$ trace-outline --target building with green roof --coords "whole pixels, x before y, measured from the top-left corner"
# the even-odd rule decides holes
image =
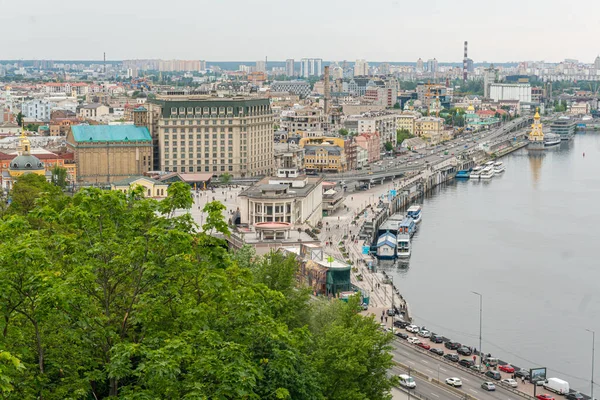
[[[131,176],[139,175],[152,170],[153,143],[149,130],[146,126],[126,125],[76,125],[71,127],[66,139],[68,148],[73,151],[77,169],[77,182],[83,184],[96,184],[100,185],[122,180]]]

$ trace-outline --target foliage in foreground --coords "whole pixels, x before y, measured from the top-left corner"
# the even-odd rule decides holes
[[[39,196],[34,206],[13,200],[14,213],[6,213],[0,223],[0,310],[3,314],[0,341],[0,396],[7,399],[98,399],[111,397],[130,399],[387,399],[390,383],[385,373],[391,365],[388,336],[378,331],[376,322],[356,314],[357,302],[310,302],[308,292],[295,288],[296,261],[276,253],[258,258],[247,248],[232,257],[218,238],[199,232],[188,214],[175,217],[175,208],[190,208],[189,187],[172,184],[168,200],[160,202],[145,198],[139,189],[126,193],[86,189],[71,198],[40,188],[34,179],[35,191]],[[228,234],[220,203],[207,203],[205,210],[209,215],[203,230]]]

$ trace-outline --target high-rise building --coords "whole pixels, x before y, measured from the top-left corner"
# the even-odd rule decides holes
[[[320,76],[322,73],[322,59],[318,58],[301,58],[301,67],[300,76],[307,78],[311,76]]]
[[[364,59],[357,59],[354,65],[354,76],[368,76],[369,74],[369,66],[368,62]]]
[[[286,62],[286,75],[290,77],[296,76],[295,75],[295,63],[294,59],[287,59]]]
[[[215,175],[228,173],[236,177],[270,175],[273,171],[274,154],[273,145],[273,114],[271,110],[269,99],[246,98],[242,97],[218,98],[202,95],[187,95],[181,94],[158,95],[154,103],[160,110],[157,125],[160,163],[159,169],[166,172],[205,173],[209,172]]]
[[[260,61],[256,61],[255,67],[255,71],[257,72],[261,72],[266,73],[266,61],[262,60],[258,60]]]
[[[594,67],[596,70],[600,70],[600,55],[598,56],[597,56],[594,63]]]
[[[420,58],[419,58],[416,63],[416,71],[419,72],[423,72],[424,70],[424,63],[422,59]]]
[[[435,57],[434,59],[429,59],[427,62],[427,71],[434,74],[438,72],[438,62]]]
[[[489,98],[490,96],[490,88],[491,84],[495,83],[497,79],[497,75],[498,71],[499,70],[495,69],[493,64],[490,64],[492,65],[488,68],[484,70],[484,98]]]

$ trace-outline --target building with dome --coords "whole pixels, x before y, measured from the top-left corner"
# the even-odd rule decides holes
[[[31,154],[31,144],[29,140],[23,132],[20,139],[20,143],[18,149],[18,156],[11,160],[7,170],[2,171],[2,188],[6,190],[10,190],[14,184],[14,183],[20,176],[28,174],[35,174],[45,176],[49,182],[51,179],[51,173],[46,170],[43,162],[35,156]]]

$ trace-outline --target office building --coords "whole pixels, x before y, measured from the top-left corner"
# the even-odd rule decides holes
[[[134,175],[138,176],[152,170],[152,139],[146,126],[122,125],[76,125],[71,127],[66,139],[68,149],[73,152],[77,170],[76,179],[77,183],[98,184],[108,183],[121,180]]]
[[[532,102],[532,89],[530,84],[514,84],[496,83],[492,83],[489,87],[489,98],[495,101],[506,100],[518,100],[523,103],[523,102],[528,103]]]
[[[303,58],[302,57],[300,67],[301,65],[300,76],[307,78],[313,76],[320,76],[322,73],[322,59],[318,58]]]
[[[271,86],[271,92],[282,92],[291,93],[297,95],[301,97],[306,97],[311,93],[311,89],[310,84],[306,81],[275,81]]]
[[[273,114],[268,99],[236,97],[230,98],[218,98],[202,95],[171,94],[173,95],[158,95],[154,103],[160,109],[156,129],[158,140],[160,164],[158,169],[168,172],[201,172],[219,175],[226,173],[239,177],[268,175],[273,172]]]
[[[287,59],[286,62],[286,70],[285,68],[286,74],[287,76],[291,77],[295,76],[295,63],[294,59]]]
[[[354,65],[354,75],[355,77],[360,76],[368,76],[369,74],[369,65],[367,61],[363,59],[357,59]]]

